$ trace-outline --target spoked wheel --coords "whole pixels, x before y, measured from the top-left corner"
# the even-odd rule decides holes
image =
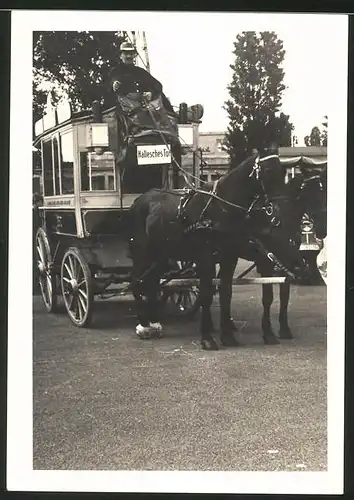
[[[177,318],[192,318],[197,313],[200,308],[200,295],[199,286],[192,285],[190,286],[185,286],[182,288],[176,287],[176,289],[167,289],[162,292],[161,300],[167,315]],[[181,271],[186,268],[187,264],[188,264],[188,272],[183,274],[183,279],[195,278],[195,270],[194,265],[185,262],[177,261],[176,264]]]
[[[39,277],[39,281],[41,292],[45,307],[48,312],[55,312],[57,309],[57,277],[53,272],[53,265],[51,252],[49,242],[45,232],[42,228],[38,228],[36,235],[36,247],[37,265]]]
[[[90,326],[92,319],[93,295],[91,271],[78,248],[69,248],[63,257],[61,269],[61,285],[63,298],[67,312],[72,322],[79,327]]]

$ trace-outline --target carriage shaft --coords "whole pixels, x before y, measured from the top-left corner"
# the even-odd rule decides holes
[[[232,285],[260,284],[280,284],[288,282],[288,279],[285,277],[257,277],[255,278],[234,278],[232,281]],[[163,285],[164,289],[165,287],[192,286],[199,286],[199,279],[194,278],[192,279],[174,279]],[[220,285],[221,279],[213,279],[213,285]]]

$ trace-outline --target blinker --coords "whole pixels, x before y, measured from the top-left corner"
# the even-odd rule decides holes
[[[269,216],[273,215],[273,211],[274,212],[272,203],[270,203],[266,208],[265,210],[267,215]]]

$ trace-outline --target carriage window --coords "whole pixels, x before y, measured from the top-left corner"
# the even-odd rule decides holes
[[[43,160],[44,193],[45,196],[50,196],[54,194],[53,177],[52,151],[52,144],[51,140],[43,142],[43,155],[42,162]]]
[[[93,174],[92,177],[92,190],[95,191],[105,190],[105,176],[103,175],[99,175]]]
[[[111,152],[104,152],[103,154],[99,154],[88,152],[80,152],[81,178],[81,191],[112,191],[116,190],[115,166],[114,157]]]
[[[110,175],[109,177],[108,175],[108,189],[110,190],[114,190],[114,176]]]
[[[74,186],[73,167],[74,163],[73,144],[73,136],[72,131],[61,135],[61,174],[62,190],[62,194],[74,194]]]
[[[59,159],[59,149],[58,140],[55,136],[53,139],[53,153],[54,165],[53,163],[54,169],[54,174],[55,190],[55,194],[57,195],[61,194],[60,185],[60,175],[59,168],[60,170]]]

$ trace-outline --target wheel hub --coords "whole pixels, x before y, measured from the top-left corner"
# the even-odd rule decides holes
[[[73,278],[73,279],[70,280],[68,284],[69,284],[70,287],[72,292],[75,293],[77,293],[78,289],[78,284],[77,280]]]

